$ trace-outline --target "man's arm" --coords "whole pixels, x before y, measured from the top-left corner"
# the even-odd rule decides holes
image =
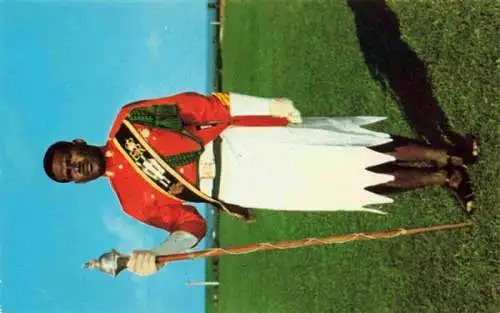
[[[165,212],[176,213],[162,216],[154,221],[148,221],[153,226],[165,229],[171,233],[167,239],[154,249],[148,250],[137,250],[132,252],[127,266],[128,270],[139,276],[148,276],[154,274],[166,264],[158,266],[155,261],[157,255],[162,255],[182,252],[194,247],[199,243],[206,233],[206,223],[202,216],[197,211],[194,207],[187,205],[179,204],[165,208]]]
[[[183,252],[195,246],[199,242],[199,238],[193,234],[185,231],[176,231],[171,233],[165,241],[156,248],[151,250],[133,251],[127,264],[128,270],[139,276],[148,276],[155,273],[166,265],[166,262],[160,265],[156,264],[156,256],[161,255],[165,255]]]
[[[206,144],[215,138],[227,127],[232,124],[242,126],[287,126],[279,119],[275,120],[259,119],[259,117],[265,116],[283,118],[293,123],[301,123],[302,119],[300,113],[294,106],[292,101],[284,98],[262,98],[231,93],[215,93],[211,96],[207,96],[193,92],[187,92],[171,96],[134,102],[128,105],[124,106],[118,115],[114,125],[110,132],[111,136],[113,136],[129,112],[136,108],[147,107],[157,105],[177,105],[181,118],[186,125],[187,129],[194,134]],[[196,131],[197,126],[203,126],[210,125],[213,127],[206,128],[202,131]]]
[[[158,98],[135,102],[131,104],[124,106],[121,113],[125,116],[132,110],[136,108],[146,107],[158,105],[177,105],[179,109],[182,120],[187,123],[205,123],[209,122],[228,123],[230,122],[230,116],[229,109],[224,104],[217,101],[211,96],[207,96],[194,92],[184,92],[171,96]]]
[[[231,117],[240,116],[267,116],[286,117],[292,122],[300,122],[300,113],[294,106],[292,101],[286,98],[268,98],[245,95],[234,93],[220,92],[207,96],[194,92],[184,92],[176,95],[165,97],[135,102],[124,107],[122,111],[124,115],[136,108],[158,105],[170,105],[175,104],[179,107],[181,116],[184,121],[195,123],[217,122],[226,124],[230,123]]]

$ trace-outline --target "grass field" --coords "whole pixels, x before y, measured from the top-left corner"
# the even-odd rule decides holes
[[[374,312],[454,312],[500,312],[500,229],[499,202],[500,164],[498,160],[500,108],[500,3],[496,1],[378,1],[304,0],[300,1],[246,0],[226,0],[224,33],[222,51],[224,90],[263,96],[285,96],[293,99],[304,115],[383,115],[389,118],[374,129],[425,139],[437,145],[460,144],[460,134],[473,133],[481,139],[481,158],[471,169],[477,191],[477,209],[472,217],[475,226],[471,229],[430,234],[416,237],[268,252],[220,258],[220,274],[219,301],[214,304],[210,290],[206,310],[211,313]],[[468,218],[460,209],[452,195],[446,189],[433,188],[396,195],[396,203],[383,208],[390,213],[386,216],[363,213],[292,213],[257,211],[257,223],[247,225],[222,215],[219,228],[220,245],[224,247],[260,242],[297,239],[330,235],[334,233],[372,231],[403,226],[412,227],[463,221]],[[213,279],[210,264],[207,279]]]

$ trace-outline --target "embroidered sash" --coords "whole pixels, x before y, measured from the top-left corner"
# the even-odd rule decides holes
[[[165,162],[151,147],[128,120],[124,120],[118,131],[113,139],[113,143],[137,172],[154,188],[161,193],[180,201],[185,201],[201,203],[209,203],[231,215],[244,220],[251,220],[252,218],[250,210],[239,206],[225,203],[222,201],[211,198],[189,182]]]

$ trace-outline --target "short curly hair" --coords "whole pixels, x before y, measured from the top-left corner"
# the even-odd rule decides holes
[[[65,152],[69,151],[70,147],[73,146],[71,142],[64,141],[60,141],[51,145],[47,150],[44,157],[43,164],[46,175],[53,180],[60,183],[65,183],[70,181],[66,180],[63,180],[56,178],[52,169],[54,155],[57,151],[61,152]]]

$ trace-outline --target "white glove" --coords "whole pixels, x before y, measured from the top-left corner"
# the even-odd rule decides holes
[[[133,251],[129,258],[127,265],[127,269],[131,272],[139,276],[148,276],[156,273],[162,266],[157,266],[156,261],[156,254],[151,251]]]
[[[300,112],[296,109],[291,100],[284,98],[278,98],[270,103],[270,113],[272,116],[283,117],[287,118],[289,122],[294,123],[302,123],[302,118]]]
[[[195,245],[198,241],[197,237],[185,231],[175,231],[157,248],[153,250],[140,250],[132,251],[127,264],[127,269],[134,274],[141,276],[148,276],[153,274],[166,265],[166,263],[162,263],[161,265],[156,264],[156,255],[166,255],[185,251]]]

